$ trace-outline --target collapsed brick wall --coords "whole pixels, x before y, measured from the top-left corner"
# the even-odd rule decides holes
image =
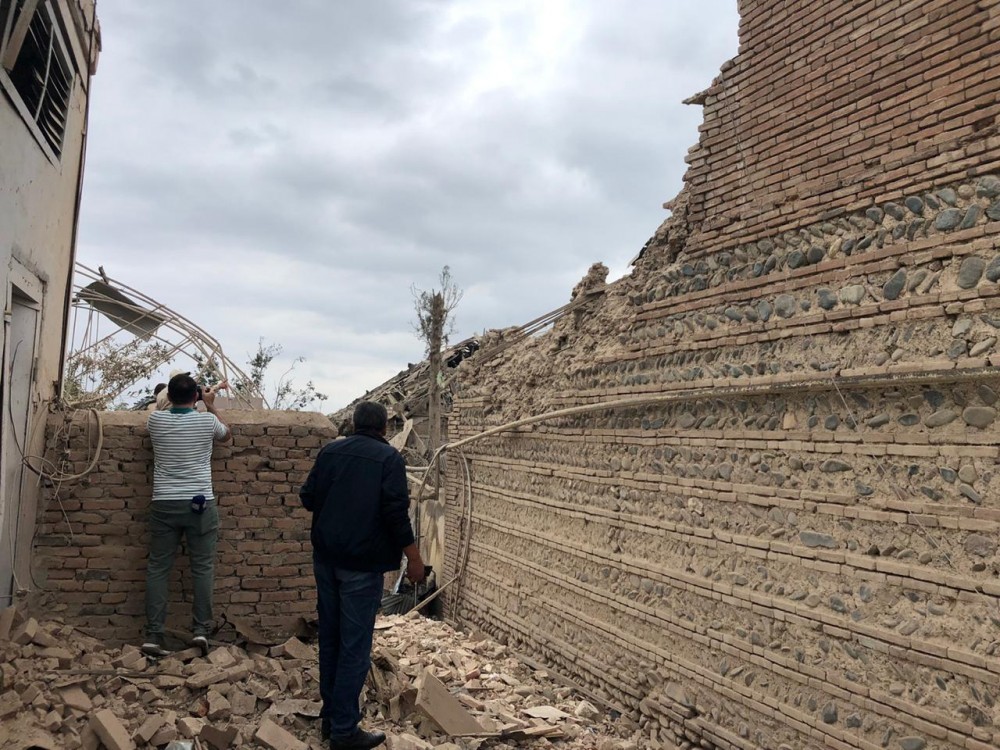
[[[302,508],[297,494],[320,447],[336,435],[331,422],[320,414],[262,411],[258,412],[228,412],[224,416],[234,432],[234,444],[215,446],[213,457],[214,487],[220,507],[220,529],[215,584],[215,614],[246,618],[265,629],[283,629],[315,611],[308,513]],[[97,466],[79,482],[51,488],[38,519],[33,561],[38,603],[48,617],[56,615],[98,637],[114,642],[136,642],[142,635],[147,547],[146,517],[152,490],[152,449],[145,425],[147,413],[103,412],[103,449]],[[78,412],[68,424],[60,413],[50,418],[49,433],[59,433],[55,442],[66,446],[64,472],[74,474],[87,468],[97,444],[95,420],[85,412]],[[190,626],[191,583],[186,555],[179,552],[170,584],[171,595],[168,626],[186,634]]]
[[[1000,50],[1000,2],[868,2],[813,4],[772,1],[742,3],[741,52],[705,96],[706,122],[673,217],[647,248],[634,271],[574,318],[490,361],[463,363],[451,418],[452,439],[551,410],[632,398],[646,402],[549,421],[469,444],[449,463],[446,579],[461,576],[445,597],[446,612],[552,664],[627,712],[646,729],[651,747],[976,749],[1000,746],[1000,559],[997,555],[1000,508],[998,401],[1000,394],[1000,140],[997,135],[1000,77],[984,73]]]

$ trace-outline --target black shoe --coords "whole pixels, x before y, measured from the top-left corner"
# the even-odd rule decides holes
[[[386,736],[384,732],[378,731],[369,732],[358,727],[352,734],[336,738],[331,738],[329,746],[330,750],[367,750],[375,747],[381,744],[386,740]]]
[[[196,635],[190,640],[189,645],[193,647],[198,648],[201,652],[202,658],[208,655],[210,649],[207,637],[200,635]]]
[[[151,637],[141,645],[140,649],[143,654],[154,659],[159,659],[169,656],[171,652],[166,649],[163,644],[162,638]]]

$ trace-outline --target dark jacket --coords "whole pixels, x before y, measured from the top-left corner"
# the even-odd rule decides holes
[[[315,464],[299,494],[303,504],[313,515],[311,537],[315,557],[332,565],[355,571],[384,572],[399,568],[403,548],[415,542],[408,514],[409,500],[404,460],[401,455],[380,436],[373,433],[361,433],[328,444],[320,451]]]

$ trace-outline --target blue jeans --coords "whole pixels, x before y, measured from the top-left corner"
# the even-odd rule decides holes
[[[349,736],[362,720],[359,700],[369,670],[375,619],[381,603],[383,582],[383,573],[349,571],[314,559],[314,573],[317,587],[320,689],[323,706],[321,712],[324,722],[329,722],[331,737]]]

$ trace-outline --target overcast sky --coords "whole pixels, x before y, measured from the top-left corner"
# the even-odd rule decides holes
[[[706,87],[736,50],[736,0],[463,0],[229,0],[153,2],[99,0],[104,45],[94,87],[78,259],[155,298],[211,332],[239,365],[261,339],[283,345],[285,358],[306,357],[296,371],[329,395],[324,412],[340,407],[424,356],[414,332],[412,286],[431,289],[445,263],[465,295],[456,313],[457,337],[527,321],[562,304],[593,261],[603,261],[616,277],[666,216],[661,204],[679,191],[687,149],[696,141],[702,110],[680,101]]]

